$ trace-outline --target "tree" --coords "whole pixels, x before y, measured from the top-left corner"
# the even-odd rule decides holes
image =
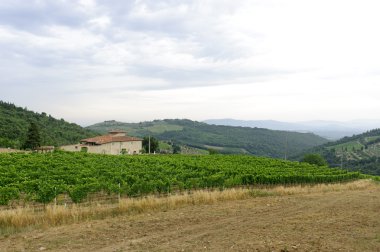
[[[159,150],[159,142],[156,138],[152,137],[145,137],[143,139],[142,146],[145,152],[145,153],[149,153],[149,141],[150,143],[150,153],[158,152]],[[148,139],[150,138],[150,140]]]
[[[172,145],[173,150],[173,154],[177,154],[181,153],[181,147],[179,145],[175,144]]]
[[[327,164],[326,160],[320,155],[318,154],[306,154],[301,161],[301,162],[305,162],[311,164],[319,166],[326,166]]]
[[[210,155],[220,154],[219,153],[219,151],[215,149],[211,148],[208,148],[208,151]]]
[[[29,130],[28,128],[27,138],[23,145],[23,149],[35,149],[35,148],[40,146],[41,144],[41,142],[39,130],[37,125],[33,122],[31,122],[30,125]]]

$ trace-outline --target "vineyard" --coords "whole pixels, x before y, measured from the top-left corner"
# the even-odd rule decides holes
[[[187,155],[155,155],[113,156],[81,153],[55,152],[46,154],[29,153],[6,153],[0,154],[0,205],[6,205],[15,200],[46,203],[52,202],[58,195],[67,195],[75,203],[81,202],[90,194],[98,193],[117,194],[131,197],[152,194],[165,194],[178,191],[206,188],[226,188],[238,186],[270,184],[298,184],[342,182],[359,178],[360,173],[315,166],[309,164],[242,155],[205,155],[201,156]]]

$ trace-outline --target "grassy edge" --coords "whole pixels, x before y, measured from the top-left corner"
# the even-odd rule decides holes
[[[268,188],[251,189],[247,188],[237,188],[227,189],[222,191],[218,190],[203,190],[193,191],[162,197],[153,196],[148,196],[141,198],[131,198],[121,199],[118,204],[103,205],[81,206],[73,205],[69,207],[50,205],[45,206],[45,211],[37,212],[31,208],[21,208],[9,210],[4,210],[0,212],[0,235],[7,236],[11,234],[43,227],[48,227],[80,222],[122,215],[134,215],[149,212],[172,210],[191,205],[197,205],[214,204],[225,201],[242,200],[252,198],[315,193],[324,193],[338,191],[363,190],[372,188],[379,185],[377,181],[366,179],[362,179],[346,183],[324,184],[309,185],[287,186],[279,186]]]

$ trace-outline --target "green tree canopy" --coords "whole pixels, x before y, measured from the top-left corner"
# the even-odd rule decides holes
[[[306,154],[301,161],[304,162],[311,164],[312,164],[320,166],[326,166],[327,164],[326,160],[320,155],[318,154]]]
[[[209,148],[208,147],[208,151],[210,155],[220,154],[219,153],[219,151],[217,149]]]
[[[175,144],[172,145],[173,150],[173,154],[180,154],[181,152],[181,147],[179,145]]]
[[[19,107],[11,103],[4,102],[0,100],[0,147],[19,149],[24,147],[28,132],[31,122],[35,123],[38,128],[40,136],[40,144],[45,145],[58,146],[77,143],[82,139],[93,137],[99,135],[99,133],[85,129],[76,124],[67,122],[61,119],[55,119],[43,112],[41,114],[30,111],[25,108]]]
[[[35,148],[40,146],[41,144],[41,142],[39,130],[37,126],[34,122],[31,122],[30,125],[29,130],[28,128],[27,138],[23,146],[24,149],[35,149]]]
[[[143,138],[142,146],[145,152],[145,153],[149,153],[149,140],[150,142],[150,153],[158,152],[159,150],[159,142],[156,138],[152,137],[150,137],[150,141],[148,136],[147,136]]]

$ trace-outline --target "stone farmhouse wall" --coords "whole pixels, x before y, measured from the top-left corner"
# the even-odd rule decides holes
[[[141,153],[142,147],[142,141],[130,141],[126,142],[112,142],[99,145],[86,145],[80,144],[61,146],[60,149],[67,151],[79,152],[80,151],[85,151],[84,148],[87,148],[86,152],[90,153],[105,154],[117,155],[126,154],[137,154]]]

